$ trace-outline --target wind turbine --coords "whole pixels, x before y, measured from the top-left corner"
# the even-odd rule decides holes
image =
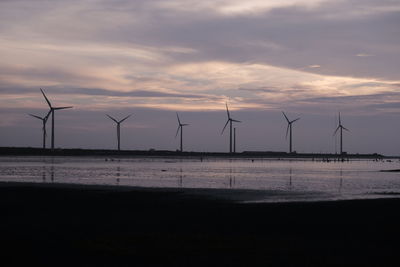
[[[183,128],[184,126],[188,126],[190,124],[182,124],[178,115],[178,113],[176,113],[178,122],[178,126],[177,131],[175,137],[176,138],[178,134],[178,133],[180,129],[180,152],[183,152]]]
[[[226,106],[227,114],[228,118],[226,123],[221,133],[221,135],[222,135],[225,129],[229,122],[230,126],[230,137],[229,152],[232,153],[232,126],[233,122],[241,122],[241,121],[233,119],[234,118],[231,118],[228,107],[227,103],[226,102]]]
[[[341,120],[340,111],[339,114],[339,124],[334,133],[335,136],[337,132],[340,128],[340,153],[342,156],[343,152],[343,129],[347,131],[350,131],[342,125]]]
[[[47,148],[46,147],[46,138],[47,134],[46,129],[46,125],[48,118],[50,115],[50,110],[45,117],[41,117],[36,115],[30,114],[29,115],[33,117],[41,120],[42,121],[43,141],[43,149]]]
[[[106,115],[117,124],[117,136],[118,146],[118,150],[120,150],[120,124],[134,114],[131,114],[127,116],[121,120],[119,121],[107,114]]]
[[[286,140],[287,138],[288,133],[290,130],[290,137],[289,135],[290,140],[289,145],[289,153],[292,153],[292,124],[300,119],[300,118],[295,119],[295,120],[290,121],[284,112],[282,111],[283,114],[288,124],[286,132]]]
[[[51,144],[51,149],[54,150],[54,139],[55,135],[54,126],[54,121],[55,117],[54,112],[56,110],[67,109],[72,108],[72,106],[62,107],[53,107],[42,89],[40,88],[41,91],[44,97],[50,108],[49,115],[51,112],[52,120],[52,127]]]

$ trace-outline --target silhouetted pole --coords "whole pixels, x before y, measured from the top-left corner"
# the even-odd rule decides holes
[[[230,120],[230,151],[228,152],[232,153],[232,120]]]
[[[43,119],[43,149],[47,148],[46,147],[46,121],[47,120]]]
[[[236,153],[236,128],[234,128],[234,140],[233,145],[234,143],[233,152]]]
[[[118,150],[120,150],[120,123],[117,123],[117,132],[118,146]]]
[[[183,128],[181,125],[180,136],[180,152],[183,152]]]
[[[290,143],[289,147],[289,150],[291,154],[292,152],[292,124],[291,122],[289,127],[290,127],[289,131],[290,129],[290,140],[289,145]]]
[[[340,127],[340,153],[342,156],[343,152],[343,142],[342,133],[343,129],[344,128]]]
[[[51,144],[51,149],[54,150],[54,137],[55,135],[54,128],[55,130],[54,125],[54,120],[55,122],[54,115],[54,109],[52,109],[52,129]]]

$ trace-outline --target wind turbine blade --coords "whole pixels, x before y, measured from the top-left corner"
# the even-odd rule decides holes
[[[118,123],[118,121],[109,115],[107,113],[106,115],[115,122]]]
[[[38,119],[42,120],[45,119],[38,116],[31,114],[29,114],[29,115]]]
[[[221,133],[221,135],[222,135],[224,131],[230,120],[228,119]]]
[[[341,116],[339,111],[339,125],[341,125]]]
[[[337,131],[340,129],[340,125],[339,125],[334,132],[333,136],[334,135],[336,135]]]
[[[286,133],[286,138],[285,136],[286,140],[288,135],[290,125],[288,122]]]
[[[226,107],[228,119],[230,119],[230,115],[227,103],[226,102]]]
[[[40,87],[40,89],[44,97],[50,108],[52,108],[51,104],[44,92]]]
[[[293,123],[299,120],[301,118],[298,118],[294,120],[289,123]]]
[[[288,123],[290,123],[290,122],[288,118],[284,112],[282,111],[283,114]]]
[[[127,116],[126,117],[119,121],[119,123],[121,123],[127,119],[134,114],[131,114]]]
[[[231,121],[236,122],[242,123],[241,122],[241,121],[233,119],[231,119]]]
[[[342,126],[343,129],[350,132],[350,130]]]
[[[178,113],[176,113],[177,118],[179,126],[180,125],[181,125],[180,119],[178,115]]]
[[[189,126],[191,124],[181,124],[181,126]]]
[[[48,119],[52,111],[52,110],[51,108],[47,114],[44,119],[45,119],[46,123]]]
[[[180,129],[180,128],[183,126],[179,125],[176,132],[175,138],[176,138],[178,134]]]
[[[72,106],[68,106],[66,107],[55,107],[52,109],[56,110],[67,109],[74,108]]]

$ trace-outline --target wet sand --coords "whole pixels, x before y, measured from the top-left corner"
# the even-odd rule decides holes
[[[120,187],[0,183],[0,226],[2,266],[38,265],[43,266],[397,266],[400,237],[400,199],[385,199],[319,202],[276,203],[240,203],[227,198],[219,198],[215,192],[207,194],[198,190],[124,188]]]

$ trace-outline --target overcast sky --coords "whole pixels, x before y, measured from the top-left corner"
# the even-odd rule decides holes
[[[293,127],[294,149],[300,152],[334,152],[338,150],[338,140],[333,137],[339,111],[341,112],[343,125],[351,131],[344,135],[344,150],[350,153],[382,153],[392,155],[400,155],[400,25],[400,2],[396,0],[251,0],[174,0],[170,1],[158,0],[0,0],[0,146],[41,146],[41,122],[27,115],[31,113],[42,116],[47,112],[47,105],[38,88],[43,88],[55,106],[72,105],[73,109],[56,112],[56,147],[116,148],[116,126],[105,114],[121,118],[134,113],[122,126],[122,149],[178,149],[180,140],[175,135],[177,124],[175,112],[179,112],[182,122],[191,124],[184,131],[184,145],[186,150],[205,151],[228,151],[228,132],[220,135],[226,120],[225,102],[229,105],[233,117],[243,122],[236,124],[238,133],[238,150],[261,150],[288,151],[288,143],[285,139],[286,123],[280,111],[285,110],[291,119],[302,117]]]

